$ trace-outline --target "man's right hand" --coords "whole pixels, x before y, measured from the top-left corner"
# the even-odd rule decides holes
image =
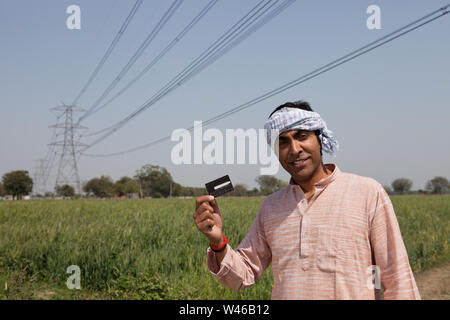
[[[210,195],[204,195],[196,198],[196,210],[193,216],[196,225],[199,231],[201,231],[209,240],[211,244],[215,246],[219,246],[223,242],[222,223],[222,217],[218,206],[216,201],[214,197]]]

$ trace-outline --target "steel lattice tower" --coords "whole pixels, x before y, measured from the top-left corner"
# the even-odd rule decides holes
[[[59,161],[55,185],[55,191],[57,186],[61,186],[66,184],[74,187],[77,194],[81,194],[81,185],[78,168],[77,157],[77,148],[79,147],[86,146],[74,140],[77,130],[88,129],[75,123],[74,124],[73,113],[76,112],[85,112],[85,110],[72,106],[62,105],[51,109],[58,112],[62,112],[61,117],[64,117],[64,122],[52,126],[49,128],[54,128],[57,132],[56,137],[63,137],[63,139],[52,143],[50,145],[61,150],[58,154],[60,156]]]
[[[36,195],[39,194],[43,195],[45,193],[46,183],[47,183],[46,179],[45,168],[47,159],[39,159],[35,161],[38,163],[34,168],[33,173],[33,189],[32,194]]]

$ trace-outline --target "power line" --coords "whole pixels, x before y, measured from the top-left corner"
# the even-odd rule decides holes
[[[206,49],[186,67],[159,90],[157,94],[153,95],[144,105],[150,101],[160,93],[175,83],[179,80],[181,76],[203,61],[219,46],[235,32],[242,28],[248,20],[256,11],[262,9],[269,4],[271,0],[262,0],[258,3],[248,12],[223,34],[212,44]],[[99,134],[110,130],[119,125],[123,120],[119,121],[119,122],[90,134],[85,135],[85,137],[94,136]],[[138,110],[143,107],[141,106]]]
[[[98,64],[89,78],[87,82],[76,97],[72,104],[74,106],[85,92],[91,83],[95,78],[109,57],[122,36],[144,0],[137,0],[125,20],[121,27],[108,48],[104,55]]]
[[[284,9],[296,0],[290,0],[286,1],[251,27],[243,25],[242,22],[249,22],[244,20],[244,19],[249,17],[252,11],[253,11],[264,2],[264,0],[260,2],[242,18],[237,22],[224,34],[219,38],[170,81],[146,102],[147,108],[155,103],[183,83],[187,81],[211,64],[248,37],[254,32],[280,13]],[[84,137],[88,137],[95,136],[101,133],[111,130],[121,124],[121,121],[112,125],[92,133],[84,135]],[[243,33],[240,37],[236,37],[229,38],[237,32]],[[270,7],[263,12],[264,13],[272,7]],[[246,27],[247,31],[243,32]],[[223,41],[227,39],[227,43]],[[110,102],[109,100],[104,106]],[[269,1],[264,4],[267,5]]]
[[[263,9],[273,0],[262,0],[258,3],[248,12],[223,34],[212,44],[206,49],[186,67],[159,90],[157,94],[156,94],[145,103],[143,104],[145,105],[165,89],[169,87],[175,83],[179,80],[181,76],[200,63],[209,55],[222,43],[237,31],[243,27],[249,20],[252,17],[262,9]],[[126,120],[130,115],[119,122],[98,131],[89,135],[90,136],[105,132],[114,128],[118,126]],[[141,110],[142,106],[137,109],[137,110]],[[132,116],[136,111],[131,114]]]
[[[126,85],[118,92],[105,103],[93,110],[88,114],[85,115],[83,119],[87,118],[87,117],[92,115],[101,110],[107,106],[118,97],[121,95],[135,83],[144,75],[162,58],[192,29],[201,19],[207,12],[211,10],[214,5],[219,1],[217,0],[210,0],[207,4],[181,32],[150,62],[143,70]],[[95,135],[99,133],[97,133],[84,135],[85,137]]]
[[[117,123],[107,128],[103,129],[100,132],[110,131],[105,134],[91,143],[80,152],[82,152],[103,140],[119,129],[131,120],[147,109],[166,95],[192,77],[192,73],[197,73],[219,57],[223,55],[223,50],[228,49],[233,47],[233,41],[242,41],[244,37],[240,37],[244,32],[279,1],[277,0],[273,4],[266,8],[270,1],[266,2],[262,1],[256,5],[253,9],[242,18],[230,29],[216,41],[198,57],[161,89],[151,98],[135,111]],[[281,12],[280,8],[287,8],[286,4],[294,2],[291,0],[285,0],[278,8],[274,10],[277,14]],[[257,28],[252,28],[251,31],[254,32]],[[276,16],[273,14],[269,14],[270,17]],[[251,35],[249,31],[246,36]]]
[[[105,97],[113,90],[118,83],[126,74],[147,48],[151,44],[154,39],[164,26],[170,19],[175,12],[184,0],[174,0],[172,4],[152,30],[143,42],[119,73],[101,95],[88,110],[84,115],[79,118],[78,124],[94,111]]]
[[[282,3],[276,8],[254,24],[255,25],[248,25],[241,31],[241,35],[228,41],[220,46],[220,50],[215,53],[202,62],[202,64],[196,67],[190,71],[189,75],[183,78],[183,82],[187,81],[198,73],[205,68],[221,57],[244,40],[249,36],[268,22],[279,14],[294,2],[296,0],[287,0]]]
[[[354,59],[375,49],[415,30],[444,16],[450,12],[446,10],[450,7],[450,4],[449,4],[405,26],[398,29],[393,32],[370,43],[338,59],[281,86],[247,102],[231,109],[207,120],[202,123],[202,126],[208,125],[212,123],[220,120],[245,109],[300,84],[316,77]],[[171,136],[166,136],[146,144],[119,152],[104,154],[84,154],[82,155],[93,157],[106,157],[125,154],[147,148],[167,140],[170,140]],[[440,12],[443,12],[441,14],[425,21],[419,24],[418,23]],[[187,130],[191,131],[194,130],[195,126],[191,126]]]
[[[270,2],[271,0],[264,2],[264,0],[259,3],[231,28],[211,45],[199,56],[155,94],[140,107],[128,116],[122,120],[110,127],[111,131],[95,141],[94,143],[89,146],[96,144],[117,130],[146,109],[155,103],[174,89],[180,86],[184,83],[183,78],[185,78],[197,67],[203,65],[205,61],[219,49],[223,45],[224,41],[228,41],[234,37],[237,32],[241,32],[247,23],[254,17],[258,18],[270,9],[278,0],[269,7],[265,8]],[[261,4],[263,5],[259,8],[258,8]]]

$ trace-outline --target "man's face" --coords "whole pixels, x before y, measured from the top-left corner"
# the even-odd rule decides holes
[[[322,160],[320,152],[321,146],[316,135],[315,135],[313,131],[299,130],[292,130],[281,133],[278,138],[279,144],[279,160],[282,166],[292,177],[297,183],[309,181],[321,166]]]

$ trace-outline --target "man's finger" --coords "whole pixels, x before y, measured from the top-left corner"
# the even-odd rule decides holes
[[[199,206],[193,216],[195,220],[197,216],[201,214],[205,211],[215,212],[214,211],[213,207],[211,207],[206,201]]]
[[[213,219],[213,215],[212,211],[206,210],[202,212],[195,218],[195,222],[198,223],[202,222],[204,220],[210,218],[208,219]]]
[[[209,211],[214,212],[214,208],[207,202],[204,202],[200,205],[199,210],[205,209],[203,210],[211,210]]]
[[[198,229],[203,232],[205,233],[206,232],[211,231],[212,227],[213,225],[214,227],[214,221],[212,219],[208,219],[201,222],[202,223],[197,224]]]
[[[203,196],[197,197],[196,200],[196,209],[198,209],[198,208],[202,203],[210,201],[215,197],[213,197],[209,195],[205,195]]]

